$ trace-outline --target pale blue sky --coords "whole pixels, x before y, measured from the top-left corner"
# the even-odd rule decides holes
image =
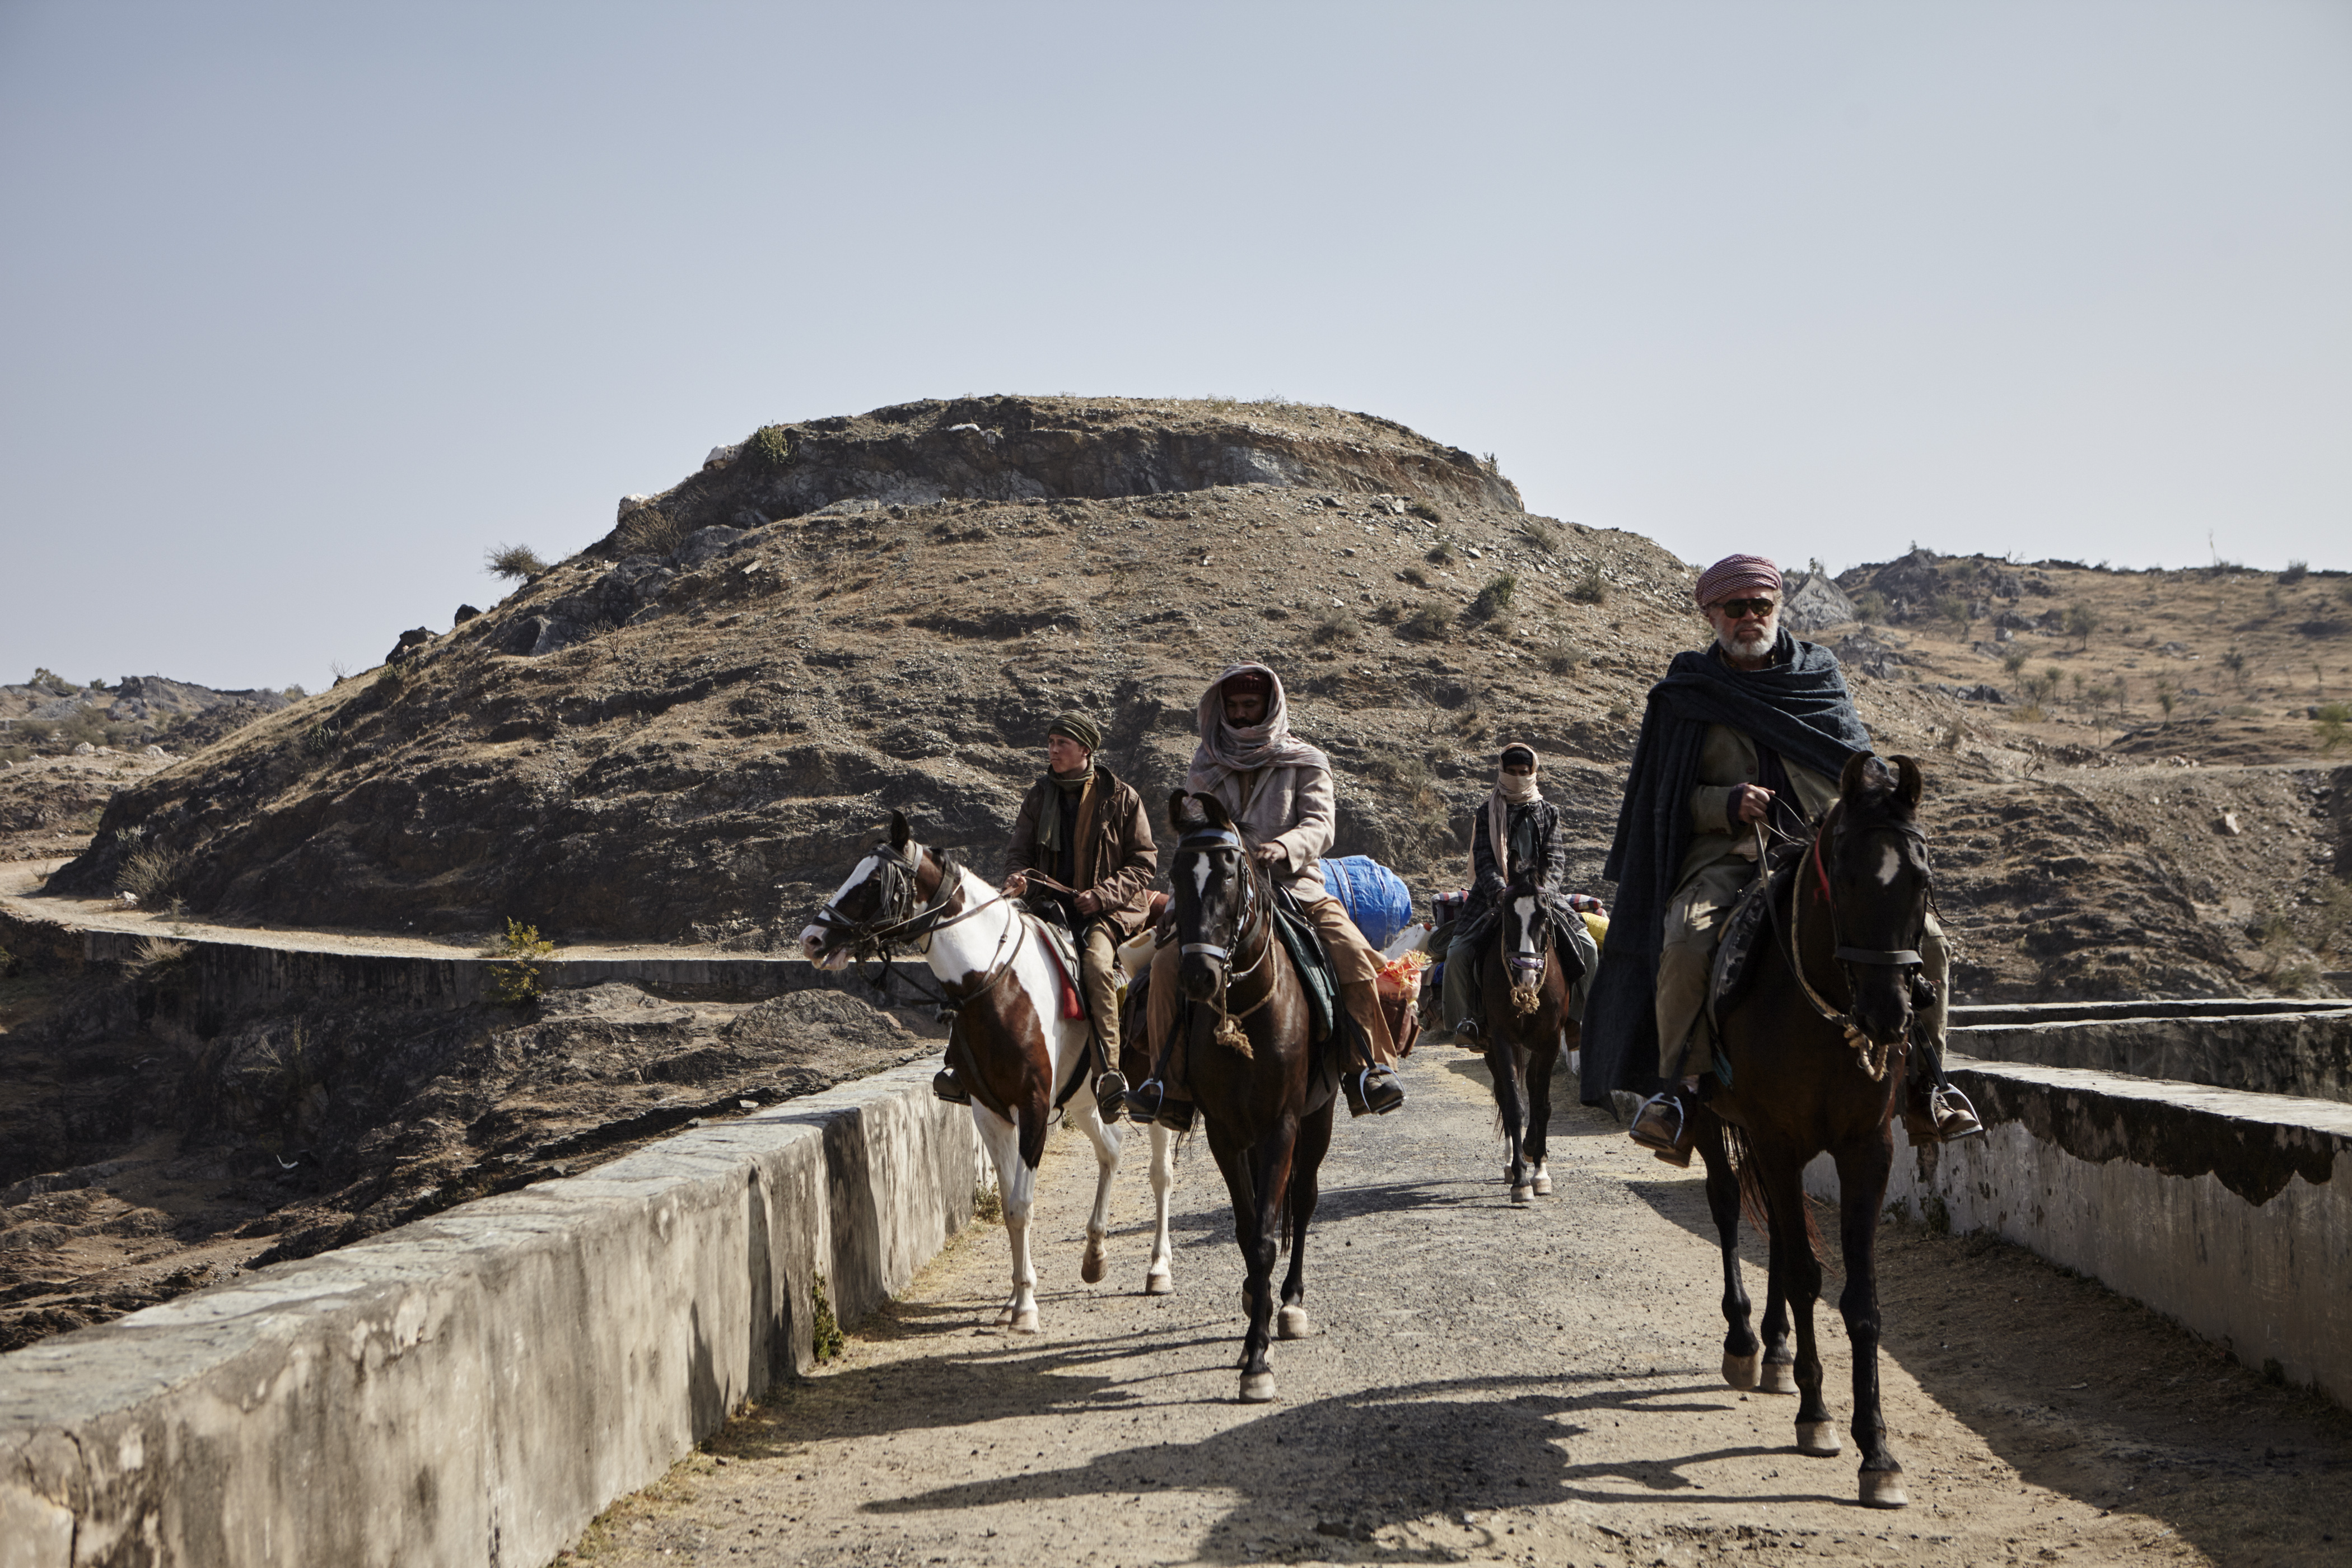
[[[500,590],[479,568],[493,542],[568,552],[605,531],[619,494],[661,489],[760,424],[969,392],[1287,395],[1382,414],[1499,459],[1538,511],[1645,532],[1693,561],[1737,548],[1845,565],[1909,546],[2180,565],[2210,557],[2352,567],[2352,12],[2342,0],[1623,5],[171,5],[0,2],[0,679],[160,672],[219,685],[319,683]]]

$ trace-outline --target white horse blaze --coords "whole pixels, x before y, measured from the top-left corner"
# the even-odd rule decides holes
[[[1883,888],[1892,888],[1902,870],[1902,858],[1895,847],[1889,843],[1880,845],[1880,860],[1874,872],[1877,884]]]
[[[1536,937],[1536,920],[1537,900],[1532,896],[1524,895],[1514,900],[1513,908],[1519,922],[1519,937],[1517,951],[1522,953],[1532,953],[1538,947]]]

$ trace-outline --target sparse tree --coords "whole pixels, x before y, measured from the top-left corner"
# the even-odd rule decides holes
[[[2065,626],[2068,634],[2080,639],[2081,647],[2086,649],[2091,636],[2100,627],[2100,617],[2088,605],[2077,604],[2068,610]]]
[[[505,579],[526,581],[548,571],[548,564],[529,546],[518,544],[503,544],[486,552],[486,571]]]

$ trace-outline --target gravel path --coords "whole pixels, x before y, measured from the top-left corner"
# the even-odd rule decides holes
[[[1141,1297],[1149,1189],[1133,1163],[1119,1183],[1111,1278],[1091,1289],[1076,1279],[1090,1157],[1075,1134],[1053,1139],[1039,1200],[1042,1335],[1017,1339],[986,1327],[1007,1270],[1001,1230],[976,1226],[822,1373],[746,1415],[659,1485],[609,1511],[579,1550],[599,1564],[698,1561],[798,1563],[1514,1561],[1612,1564],[1822,1562],[2343,1563],[2352,1559],[2352,1417],[2310,1394],[2273,1388],[2146,1311],[2011,1247],[1893,1227],[1882,1247],[1890,1327],[1885,1408],[1915,1504],[1889,1513],[1855,1505],[1855,1458],[1802,1458],[1792,1450],[1793,1399],[1733,1392],[1720,1382],[1716,1274],[1698,1181],[1639,1155],[1607,1118],[1572,1107],[1554,1150],[1555,1194],[1523,1212],[1508,1207],[1482,1066],[1456,1051],[1422,1051],[1407,1066],[1414,1100],[1403,1114],[1339,1130],[1308,1263],[1317,1337],[1275,1347],[1279,1405],[1235,1404],[1239,1265],[1214,1165],[1196,1144],[1179,1171],[1176,1295]],[[1833,1310],[1822,1313],[1833,1410],[1847,1421],[1845,1342]]]

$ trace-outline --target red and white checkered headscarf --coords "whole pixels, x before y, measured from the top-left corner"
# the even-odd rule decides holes
[[[1783,587],[1781,572],[1771,560],[1749,554],[1732,554],[1720,560],[1701,573],[1694,591],[1695,601],[1703,608],[1744,591],[1765,590],[1778,595]]]

